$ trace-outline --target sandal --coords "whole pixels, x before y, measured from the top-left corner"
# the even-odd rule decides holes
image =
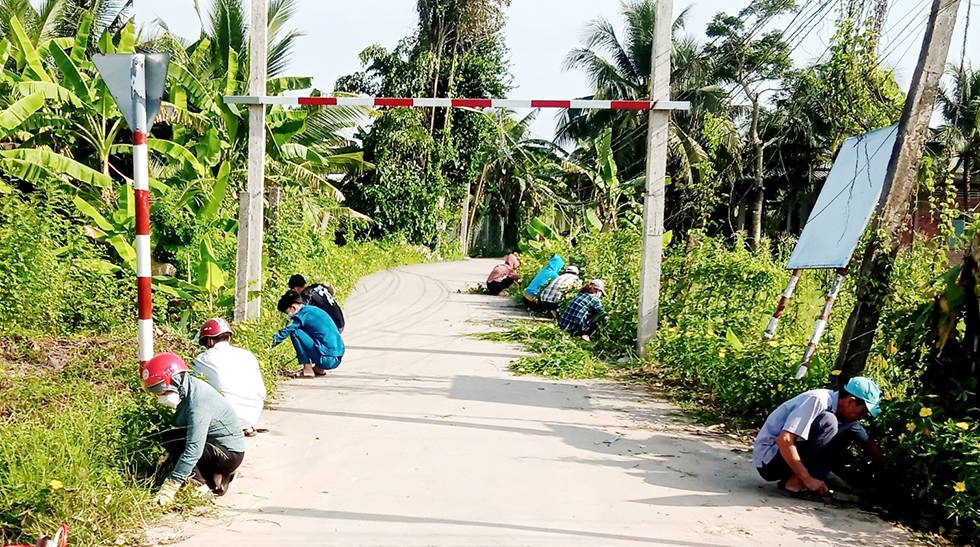
[[[311,378],[315,378],[317,374],[313,373],[308,373],[301,369],[294,372],[289,376],[294,379],[298,378],[302,378],[306,379]]]
[[[825,496],[816,492],[805,489],[795,492],[790,491],[786,489],[786,480],[778,482],[777,487],[783,494],[796,499],[807,501],[812,501],[823,502],[830,501],[834,495],[834,491],[830,490]]]

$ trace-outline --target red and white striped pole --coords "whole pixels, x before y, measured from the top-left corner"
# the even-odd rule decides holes
[[[828,322],[846,273],[846,268],[837,268],[835,278],[827,294],[825,303],[820,316],[817,321],[812,335],[804,354],[802,362],[795,376],[797,380],[801,379],[806,375],[809,365]]]
[[[781,316],[794,292],[802,273],[802,269],[797,269],[792,272],[791,277],[775,311],[763,335],[763,342],[768,342],[774,338]]]
[[[133,142],[134,184],[136,211],[136,227],[138,326],[139,356],[140,363],[143,367],[153,356],[153,331],[152,288],[150,229],[150,208],[147,135],[148,131],[147,120],[145,73],[145,55],[137,54],[133,56],[132,77],[134,112]]]

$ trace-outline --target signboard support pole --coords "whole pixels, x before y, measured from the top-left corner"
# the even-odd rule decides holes
[[[800,366],[794,378],[798,380],[805,376],[818,344],[824,332],[828,322],[834,305],[846,274],[846,268],[838,268],[835,277],[827,294],[825,304],[817,321]]]
[[[792,272],[791,277],[775,311],[763,335],[763,342],[768,342],[774,338],[781,316],[794,292],[802,273],[802,269],[797,269]]]
[[[148,129],[147,118],[145,69],[146,57],[142,54],[135,54],[132,59],[132,96],[134,105],[133,150],[134,178],[133,186],[135,202],[137,269],[138,349],[140,366],[144,367],[153,356],[152,273],[151,264],[149,173],[147,139]]]

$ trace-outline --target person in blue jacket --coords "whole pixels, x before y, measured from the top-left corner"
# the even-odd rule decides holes
[[[291,324],[274,335],[273,346],[277,345],[287,338],[291,338],[299,363],[304,368],[296,374],[298,377],[309,378],[326,374],[327,371],[338,367],[345,352],[345,346],[335,323],[325,311],[313,305],[305,305],[302,296],[291,289],[283,295],[279,301],[277,308],[291,320]]]
[[[547,286],[553,279],[557,278],[564,267],[565,261],[558,254],[554,254],[547,264],[535,276],[523,293],[523,302],[527,308],[535,311],[539,310],[538,296],[541,290]]]

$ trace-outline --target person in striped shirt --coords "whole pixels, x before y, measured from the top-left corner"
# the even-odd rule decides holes
[[[579,275],[579,267],[570,264],[563,274],[554,279],[546,288],[541,291],[538,297],[540,308],[547,311],[556,311],[566,291],[577,289],[580,282]]]

